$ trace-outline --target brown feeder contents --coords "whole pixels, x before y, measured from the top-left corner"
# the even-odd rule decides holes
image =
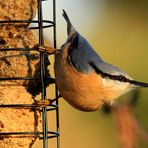
[[[0,52],[0,77],[39,77],[40,75],[40,57],[39,52],[35,51],[27,51],[27,49],[24,51],[6,51]],[[31,30],[25,28],[12,25],[2,25],[4,26],[0,26],[0,49],[9,48],[30,48],[34,47],[37,43],[37,41]],[[39,86],[41,86],[39,80],[14,80],[12,81],[16,83],[16,85],[23,85],[30,93],[34,95],[39,94],[40,90]],[[50,64],[48,60],[48,56],[45,56],[46,65],[48,66]],[[46,72],[49,77],[49,73],[47,70]],[[2,83],[4,84],[3,80],[2,82],[1,80],[0,84]],[[12,80],[8,82],[11,84]],[[46,83],[49,84],[49,83],[50,82]]]
[[[8,51],[0,52],[0,77],[21,77],[34,76],[34,75],[38,68],[39,70],[39,52],[35,51],[29,51],[25,50],[27,51]],[[12,25],[7,25],[0,27],[0,48],[19,48],[30,47],[30,48],[37,44],[37,42],[33,34],[29,29],[25,29],[24,27],[16,27]],[[22,85],[26,85],[27,83],[27,81],[17,80],[16,83]]]
[[[39,110],[35,110],[27,108],[21,108],[23,109],[17,108],[0,108],[0,132],[34,132],[41,131],[41,121],[40,114]],[[35,102],[34,101],[31,95],[27,92],[23,86],[0,86],[0,104],[32,104]],[[9,134],[7,137],[3,136],[0,136],[0,148],[9,148],[7,147],[15,148],[19,148],[21,147],[26,148],[31,147],[34,143],[36,139],[35,137],[34,139],[34,135],[13,135],[9,136]]]
[[[37,0],[1,0],[0,3],[0,20],[6,21],[13,20],[31,20],[35,17],[37,9]],[[22,26],[23,25],[25,25],[25,23],[18,23],[17,26],[18,24]],[[10,23],[13,24],[15,23]]]

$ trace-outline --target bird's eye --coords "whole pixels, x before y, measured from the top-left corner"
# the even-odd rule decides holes
[[[125,79],[125,77],[123,76],[118,76],[118,80],[123,82]]]

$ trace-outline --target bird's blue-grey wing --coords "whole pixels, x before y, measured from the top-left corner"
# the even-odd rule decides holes
[[[95,52],[91,46],[84,37],[83,37],[78,33],[77,32],[71,42],[71,45],[69,51],[69,55],[70,61],[76,70],[82,73],[90,73],[93,69],[91,65],[88,63],[91,61],[103,62],[103,61],[99,55]]]
[[[117,67],[107,63],[103,61],[103,59],[96,53],[92,47],[85,38],[81,36],[77,31],[74,37],[71,41],[71,45],[69,51],[69,57],[70,61],[76,70],[82,73],[89,73],[95,70],[93,64],[99,70],[104,73],[115,74],[117,73],[117,75],[121,73],[123,73],[124,72]]]

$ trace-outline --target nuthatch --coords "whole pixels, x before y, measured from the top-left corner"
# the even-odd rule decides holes
[[[113,101],[120,96],[128,91],[138,87],[148,87],[148,83],[138,82],[131,78],[128,74],[121,70],[117,67],[105,62],[94,50],[92,47],[84,37],[79,34],[73,26],[65,11],[63,9],[63,16],[67,22],[67,26],[68,38],[65,44],[63,44],[60,51],[55,54],[55,66],[54,64],[56,83],[62,97],[74,107],[80,110],[85,111],[94,111],[98,109],[105,103],[109,103]],[[48,52],[48,47],[45,51]]]

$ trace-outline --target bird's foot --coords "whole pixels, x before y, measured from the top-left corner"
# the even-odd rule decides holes
[[[59,51],[58,50],[52,47],[48,47],[43,45],[35,45],[34,48],[35,49],[38,51],[43,52],[45,52],[49,54],[55,54],[57,52],[55,51]]]
[[[37,108],[41,108],[46,107],[50,105],[54,102],[58,100],[56,99],[58,99],[62,96],[60,95],[56,98],[52,99],[38,100],[35,101],[34,106],[35,104]]]

